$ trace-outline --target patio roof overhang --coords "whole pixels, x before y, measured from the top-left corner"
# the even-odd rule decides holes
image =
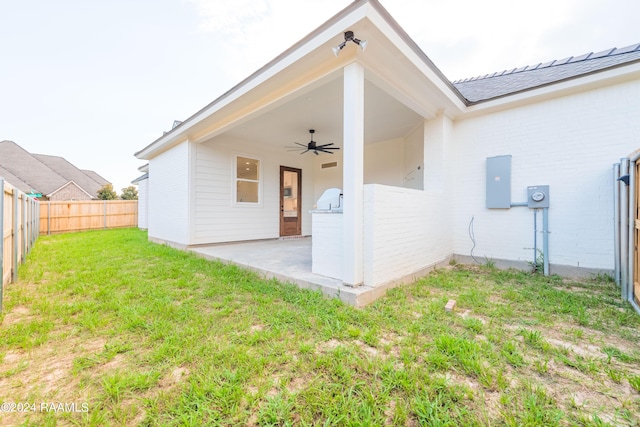
[[[139,159],[150,159],[170,148],[185,141],[204,142],[223,134],[250,140],[257,140],[264,144],[281,145],[305,139],[308,129],[318,129],[318,140],[338,142],[342,140],[342,106],[343,68],[357,61],[365,71],[365,143],[378,141],[406,135],[423,121],[442,113],[454,118],[464,111],[466,104],[462,96],[376,0],[357,0],[272,61],[166,134],[135,154]],[[365,52],[349,42],[336,58],[331,49],[345,39],[343,33],[348,30],[353,31],[357,38],[369,41]]]

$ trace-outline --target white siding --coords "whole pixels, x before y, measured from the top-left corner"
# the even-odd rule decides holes
[[[149,160],[149,209],[148,214],[149,237],[182,245],[189,245],[189,223],[188,219],[189,205],[189,143],[185,142]]]
[[[550,242],[549,257],[551,264],[602,269],[613,269],[613,206],[612,165],[640,146],[640,82],[636,81],[576,94],[456,122],[454,127],[455,161],[453,231],[455,253],[469,255],[472,244],[468,232],[469,224],[473,217],[476,243],[474,256],[498,259],[533,261],[533,211],[523,207],[499,210],[485,208],[485,177],[486,157],[512,155],[512,202],[526,202],[527,186],[550,185]],[[540,248],[542,240],[541,234],[538,239]]]
[[[282,147],[265,147],[259,144],[220,137],[213,141],[197,145],[195,164],[194,244],[199,244],[274,238],[279,237],[279,186],[280,165],[302,169],[302,235],[311,235],[311,217],[309,213],[315,203],[313,183],[314,156],[301,156],[298,152],[289,153]],[[235,155],[259,159],[261,164],[261,203],[240,205],[235,203]]]
[[[148,194],[148,187],[149,179],[144,179],[138,183],[138,227],[141,229],[148,229],[148,203],[149,199]]]
[[[379,185],[365,185],[365,219],[364,259],[365,285],[376,286],[399,279],[444,260],[450,255],[452,250],[450,230],[447,226],[449,211],[443,195],[411,189]]]

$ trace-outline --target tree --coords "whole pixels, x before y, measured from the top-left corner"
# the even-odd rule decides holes
[[[117,194],[114,190],[112,184],[105,184],[99,191],[98,189],[97,195],[98,199],[103,200],[113,200],[117,199]]]
[[[137,190],[135,186],[129,186],[127,187],[122,189],[121,199],[126,200],[138,200],[138,194]]]

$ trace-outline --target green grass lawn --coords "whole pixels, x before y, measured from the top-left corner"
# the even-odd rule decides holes
[[[450,265],[412,284],[392,291],[370,307],[358,309],[287,284],[261,279],[255,274],[146,241],[146,234],[133,228],[40,237],[16,283],[7,286],[0,330],[0,401],[35,404],[36,411],[0,414],[0,425],[274,425],[523,426],[595,426],[640,425],[640,316],[619,299],[617,285],[602,277],[580,282],[491,268]],[[40,402],[72,404],[64,410],[41,410]],[[453,313],[443,310],[449,298],[458,301]]]

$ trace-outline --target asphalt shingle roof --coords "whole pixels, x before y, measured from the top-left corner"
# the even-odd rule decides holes
[[[6,170],[26,184],[32,189],[46,195],[50,194],[61,187],[68,182],[68,181],[14,142],[5,140],[0,143],[0,165]],[[12,185],[18,187],[18,183],[14,184],[9,181]]]
[[[110,184],[110,182],[94,171],[92,170],[82,170],[82,171],[95,181],[103,186],[107,184]]]
[[[33,154],[33,156],[56,172],[68,181],[72,181],[93,197],[96,197],[98,192],[102,186],[88,175],[62,157],[49,155],[37,154]]]
[[[97,197],[97,191],[108,181],[95,172],[90,170],[82,171],[62,157],[29,153],[13,141],[0,141],[0,177],[4,178],[13,186],[26,193],[34,192],[49,195],[72,181],[79,187],[93,197]]]
[[[0,166],[0,177],[1,177],[14,187],[18,188],[21,191],[25,193],[29,193],[33,190],[30,185],[26,183],[6,169]]]
[[[599,52],[561,59],[535,65],[522,67],[477,77],[454,81],[453,84],[470,103],[476,103],[558,82],[627,64],[640,60],[640,43],[618,49],[614,48]]]

